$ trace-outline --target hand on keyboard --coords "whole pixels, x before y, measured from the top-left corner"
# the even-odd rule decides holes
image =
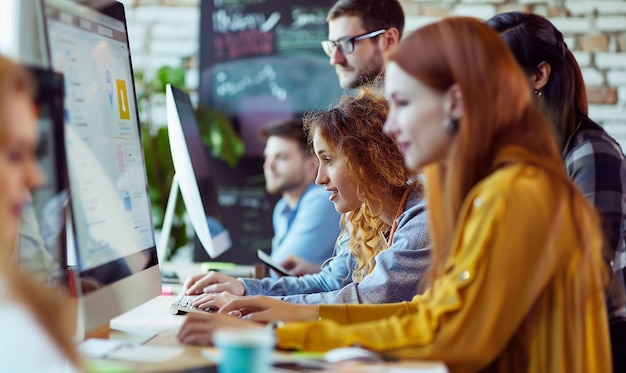
[[[192,306],[194,299],[198,296],[191,296],[185,295],[181,293],[173,303],[170,307],[170,312],[173,314],[183,314],[189,312],[199,312],[203,313],[210,312],[214,312],[219,309],[216,307],[200,308]]]

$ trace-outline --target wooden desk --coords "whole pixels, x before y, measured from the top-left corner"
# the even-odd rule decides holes
[[[160,296],[112,320],[110,326],[109,338],[115,338],[124,339],[128,333],[155,333],[157,335],[144,344],[151,346],[159,346],[183,348],[183,354],[163,363],[139,363],[114,360],[100,361],[104,363],[109,363],[130,368],[135,372],[175,372],[196,367],[211,365],[211,361],[201,355],[201,350],[206,347],[189,346],[180,344],[176,339],[176,335],[184,320],[184,316],[169,314],[169,306],[176,296]]]
[[[157,333],[156,337],[149,340],[146,345],[150,346],[183,347],[184,353],[164,363],[136,363],[108,360],[106,361],[117,365],[131,368],[134,372],[140,373],[145,372],[178,372],[188,369],[210,366],[213,362],[202,356],[201,351],[207,348],[180,344],[176,339],[176,335],[184,320],[184,316],[169,314],[169,306],[176,296],[160,296],[112,320],[110,324],[110,338],[120,337],[128,331],[147,332]],[[420,372],[443,373],[448,371],[444,364],[433,362],[409,361],[375,364],[366,364],[347,363],[329,366],[324,372],[369,373],[383,371],[391,373],[396,372]],[[271,372],[295,372],[292,370],[273,368]]]

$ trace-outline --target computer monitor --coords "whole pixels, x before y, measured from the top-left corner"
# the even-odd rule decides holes
[[[35,98],[38,116],[39,143],[37,149],[37,158],[45,180],[43,185],[32,191],[32,202],[24,207],[20,227],[20,238],[18,247],[20,267],[41,282],[49,286],[67,286],[64,270],[66,261],[66,249],[65,210],[68,199],[68,191],[64,141],[64,122],[63,118],[64,82],[62,75],[45,68],[27,66],[37,86]]]
[[[52,68],[65,76],[65,136],[70,193],[72,232],[69,236],[75,248],[79,313],[78,337],[93,335],[108,326],[110,319],[145,302],[161,293],[161,285],[138,115],[124,8],[122,4],[114,1],[108,2],[101,8],[92,8],[67,0],[44,0],[44,19]]]
[[[171,154],[175,171],[175,175],[168,200],[159,247],[160,256],[163,256],[167,249],[168,230],[171,226],[176,199],[179,188],[182,195],[189,218],[197,236],[206,251],[211,258],[215,258],[231,247],[231,241],[229,233],[222,225],[216,189],[209,169],[207,156],[193,108],[189,95],[180,89],[168,84],[166,88],[166,105],[168,124],[168,132]]]

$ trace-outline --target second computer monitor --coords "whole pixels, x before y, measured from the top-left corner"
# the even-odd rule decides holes
[[[167,228],[171,223],[173,211],[173,204],[179,188],[190,220],[198,238],[210,257],[215,258],[231,247],[231,241],[228,231],[224,229],[219,216],[219,208],[216,190],[210,174],[207,157],[201,137],[193,106],[187,93],[169,84],[166,88],[166,103],[171,154],[176,174],[168,204],[164,221],[161,241],[159,245],[159,252],[163,253],[166,249],[167,235]]]

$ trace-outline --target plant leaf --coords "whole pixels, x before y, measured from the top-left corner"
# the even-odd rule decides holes
[[[196,113],[199,128],[203,142],[211,149],[213,156],[222,160],[232,167],[236,166],[239,160],[243,156],[246,146],[235,131],[230,120],[224,113],[199,103]]]

